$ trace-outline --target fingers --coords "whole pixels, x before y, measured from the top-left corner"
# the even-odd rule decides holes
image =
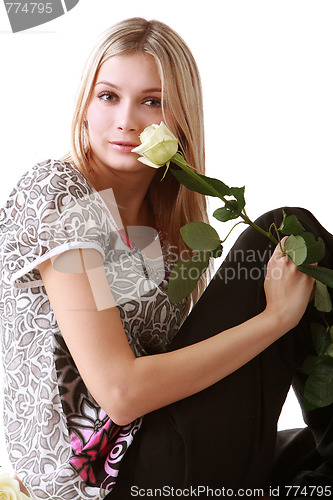
[[[274,251],[268,263],[268,268],[271,272],[275,269],[277,273],[281,272],[282,268],[292,262],[289,258],[284,252],[283,250],[284,248],[283,244],[286,238],[286,237],[281,240],[281,246],[280,243],[276,246]]]
[[[303,273],[299,270],[297,266],[292,260],[284,251],[284,243],[288,236],[285,236],[281,241],[276,247],[273,253],[271,258],[268,263],[267,268],[266,279],[276,279],[274,280],[285,278],[291,280],[295,280],[299,282],[303,282],[305,285],[312,287],[314,280],[309,276]]]
[[[273,253],[273,256],[276,258],[281,258],[286,257],[288,258],[285,252],[284,244],[287,238],[287,236],[286,236],[281,239],[280,243],[277,244],[275,249]]]
[[[264,286],[267,304],[267,310],[278,317],[280,321],[285,321],[289,328],[296,326],[303,315],[313,294],[313,289],[314,279],[299,270],[298,268],[284,251],[284,243],[287,237],[284,237],[276,247],[268,263]]]

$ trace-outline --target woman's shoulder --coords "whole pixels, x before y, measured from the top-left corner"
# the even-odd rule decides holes
[[[22,191],[27,191],[37,185],[41,186],[41,185],[46,184],[51,188],[63,189],[70,184],[81,186],[87,191],[92,191],[87,181],[83,175],[73,164],[68,161],[62,160],[47,159],[47,160],[37,163],[23,174],[18,181],[13,191],[16,189]]]
[[[24,173],[19,179],[0,210],[0,226],[1,232],[5,232],[6,228],[23,225],[27,223],[37,224],[37,220],[46,220],[49,225],[62,218],[86,215],[86,208],[90,212],[90,216],[102,220],[103,216],[99,199],[93,189],[80,171],[68,161],[48,159],[35,165]]]
[[[74,164],[69,161],[56,159],[46,159],[45,161],[39,162],[32,167],[31,172],[55,173],[78,177],[83,181],[87,182],[83,175]]]
[[[2,210],[10,210],[11,215],[15,214],[17,209],[19,212],[24,207],[33,205],[37,209],[46,203],[48,205],[56,200],[60,200],[66,203],[71,199],[78,199],[86,197],[92,197],[93,189],[80,171],[74,165],[67,161],[59,160],[49,159],[38,163],[21,175],[2,206]]]
[[[85,247],[101,249],[101,253],[105,253],[110,237],[110,233],[112,229],[103,206],[96,192],[81,173],[70,162],[58,160],[46,160],[35,165],[23,174],[0,210],[0,245],[3,258],[8,260],[16,252],[15,264],[10,271],[16,275],[22,267],[24,271],[33,269],[37,261],[41,262],[42,257],[56,251],[61,247]]]

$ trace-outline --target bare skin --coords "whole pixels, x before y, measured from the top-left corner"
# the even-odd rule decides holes
[[[203,390],[242,366],[295,326],[305,312],[313,289],[313,280],[297,270],[296,266],[277,247],[268,265],[265,287],[267,306],[263,312],[246,322],[198,343],[172,352],[136,358],[130,348],[117,310],[114,306],[103,268],[102,256],[95,250],[78,250],[83,263],[82,273],[66,273],[55,270],[51,261],[43,262],[39,267],[49,298],[63,336],[85,383],[96,400],[114,422],[120,425],[126,425],[138,417]],[[98,311],[94,291],[99,290],[98,301],[103,301],[107,308]]]

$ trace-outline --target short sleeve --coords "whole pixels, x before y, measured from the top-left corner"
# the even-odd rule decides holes
[[[35,166],[22,177],[10,195],[5,205],[0,211],[0,241],[2,268],[2,278],[17,288],[24,288],[38,286],[42,284],[40,275],[37,267],[40,263],[69,249],[86,248],[93,248],[99,251],[104,258],[110,238],[111,229],[106,210],[97,192],[93,190],[82,174],[69,163],[49,160]]]

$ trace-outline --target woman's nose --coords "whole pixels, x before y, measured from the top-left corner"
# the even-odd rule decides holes
[[[134,104],[130,102],[125,102],[118,108],[117,123],[117,129],[124,131],[134,131],[138,130],[138,117],[135,108]]]

